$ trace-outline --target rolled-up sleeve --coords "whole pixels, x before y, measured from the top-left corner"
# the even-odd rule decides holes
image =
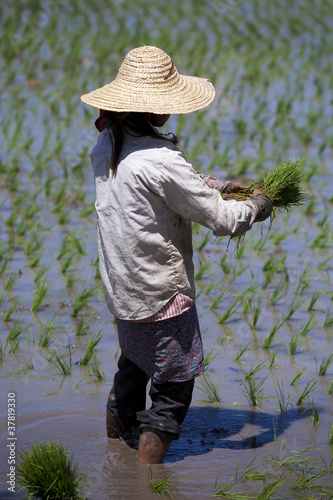
[[[158,164],[159,173],[151,178],[151,189],[163,198],[168,207],[185,218],[211,229],[216,236],[236,236],[241,235],[250,230],[255,220],[258,210],[257,204],[250,201],[239,202],[232,200],[224,201],[218,190],[210,188],[187,161],[182,152],[168,149],[168,153],[163,156],[163,163]]]

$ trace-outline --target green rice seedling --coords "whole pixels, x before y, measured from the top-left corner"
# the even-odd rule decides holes
[[[225,313],[220,316],[217,322],[219,323],[217,324],[222,324],[226,322],[237,310],[239,306],[239,302],[238,299],[229,305],[229,306],[225,312]]]
[[[301,336],[305,336],[313,329],[312,324],[314,320],[314,316],[312,316],[308,321],[308,322],[301,327],[299,332]]]
[[[278,245],[287,238],[287,234],[284,230],[284,232],[275,231],[275,234],[270,236],[274,245]]]
[[[48,270],[48,267],[44,266],[46,267],[40,267],[38,270],[34,279],[34,283],[37,283],[43,281],[43,279],[46,280],[46,274]]]
[[[286,399],[284,394],[283,387],[283,380],[281,381],[281,385],[277,379],[278,390],[276,390],[277,398],[280,410],[281,413],[285,413],[290,403],[290,396]]]
[[[333,395],[333,381],[332,381],[328,389],[326,394],[329,395]]]
[[[314,307],[314,306],[318,300],[323,294],[328,293],[324,291],[317,291],[315,292],[314,292],[311,298],[309,305],[307,309],[309,311],[313,311]]]
[[[273,369],[272,368],[275,362],[279,349],[278,347],[275,351],[270,351],[271,353],[271,359],[269,367],[269,369]]]
[[[49,359],[49,362],[62,374],[66,376],[71,374],[72,368],[71,352],[71,348],[69,345],[69,354],[65,353],[61,355],[58,354],[56,350],[53,350],[53,351]],[[64,358],[66,357],[69,356],[69,362],[65,361]]]
[[[101,382],[105,380],[106,378],[104,372],[100,370],[96,363],[91,363],[89,370],[89,376],[94,377],[95,377],[97,382]]]
[[[158,495],[163,497],[164,498],[167,494],[172,500],[176,499],[175,498],[169,488],[170,488],[170,484],[171,482],[170,478],[174,475],[174,472],[169,473],[168,475],[161,480],[153,480],[153,474],[150,465],[148,465],[148,488],[154,492]]]
[[[15,229],[15,232],[17,236],[24,236],[31,228],[31,222],[28,222],[26,219],[22,218],[22,219],[17,225]]]
[[[211,404],[218,406],[221,400],[220,396],[217,391],[217,388],[216,388],[220,381],[213,383],[209,376],[204,372],[200,377],[199,379],[201,384],[201,387],[197,388],[201,391],[200,392],[204,394],[205,399],[201,400],[202,403]]]
[[[331,425],[331,434],[328,444],[332,446],[333,446],[333,422]]]
[[[307,369],[309,367],[307,366],[303,368],[299,370],[298,369],[290,384],[291,385],[295,385],[303,375]]]
[[[93,265],[95,269],[95,274],[94,279],[99,279],[100,281],[101,277],[99,266],[99,258],[97,257],[95,261],[94,260]]]
[[[93,314],[86,319],[83,317],[81,317],[77,323],[75,334],[78,336],[86,335],[89,333],[90,327],[91,322],[93,318]]]
[[[71,211],[67,210],[60,213],[57,218],[57,223],[60,225],[65,225],[69,223],[70,221],[70,212]]]
[[[31,442],[31,449],[23,452],[19,452],[19,456],[20,460],[16,468],[18,482],[29,495],[29,498],[50,499],[58,499],[85,500],[82,494],[83,489],[87,484],[85,475],[79,471],[78,464],[74,462],[74,452],[69,456],[67,447],[65,448],[58,442],[40,442],[38,446]]]
[[[320,417],[320,413],[318,408],[315,404],[313,400],[312,399],[311,403],[307,409],[305,410],[306,414],[310,415],[311,416],[312,426],[317,425],[319,425]]]
[[[239,193],[223,194],[224,199],[235,199],[240,200],[249,199],[255,189],[259,189],[273,200],[274,207],[280,210],[289,210],[295,206],[299,206],[307,200],[308,196],[303,190],[301,186],[305,173],[302,158],[295,160],[291,160],[278,164],[276,168],[260,176],[256,182],[251,184],[250,188]]]
[[[100,331],[95,335],[92,336],[86,350],[86,352],[84,356],[80,361],[80,365],[82,366],[86,366],[90,361],[94,353],[96,347],[98,343],[99,343],[103,336]]]
[[[277,332],[281,328],[285,321],[285,319],[284,319],[280,322],[276,322],[273,326],[270,332],[266,337],[262,345],[263,350],[264,349],[268,349],[273,341]]]
[[[206,245],[210,242],[211,238],[211,233],[207,231],[202,241],[197,245],[197,249],[198,251],[202,251]]]
[[[48,285],[44,282],[46,281],[45,279],[40,282],[36,283],[36,289],[31,309],[32,314],[33,313],[37,312],[43,301],[46,295],[48,290]]]
[[[310,283],[309,282],[308,274],[310,270],[307,267],[299,278],[296,286],[295,289],[294,295],[297,296],[299,296],[303,295],[304,291],[308,288]]]
[[[34,268],[37,267],[41,259],[44,252],[39,252],[41,253],[36,253],[30,260],[28,265],[30,268]]]
[[[317,494],[322,493],[330,490],[324,485],[313,483],[327,474],[326,470],[319,472],[315,474],[311,474],[312,469],[302,471],[300,475],[296,480],[291,486],[292,491],[294,491],[294,495],[299,498],[301,498],[297,494],[299,491],[303,498],[305,497],[303,495],[306,490],[310,490],[312,492],[316,492],[317,489]],[[316,498],[311,496],[306,498]],[[327,498],[325,494],[325,497],[320,498]]]
[[[20,302],[16,299],[14,300],[13,300],[10,307],[6,313],[5,314],[3,318],[4,322],[6,322],[10,321],[12,315],[15,309],[19,303]]]
[[[79,217],[83,218],[87,218],[90,215],[95,212],[95,208],[94,204],[90,204],[90,205],[82,209],[79,214]]]
[[[285,295],[287,288],[287,283],[285,279],[281,279],[279,283],[275,286],[270,297],[270,305],[276,305],[281,298]]]
[[[289,343],[289,354],[291,355],[295,355],[297,351],[298,348],[302,342],[302,334],[301,336],[299,332],[293,332],[291,335],[291,339]]]
[[[266,366],[267,362],[265,361],[264,361],[253,367],[245,374],[245,380],[249,380],[253,378],[258,372]]]
[[[302,301],[298,301],[297,302],[296,297],[294,297],[288,308],[288,309],[284,317],[285,321],[288,321],[293,315],[301,306],[302,305]]]
[[[6,221],[6,226],[10,228],[12,228],[16,225],[18,217],[18,213],[13,211],[9,216]]]
[[[55,204],[52,210],[53,215],[54,214],[58,214],[63,213],[63,212],[67,207],[67,201],[65,200],[60,200],[59,202]]]
[[[76,253],[72,253],[68,255],[67,255],[66,259],[62,262],[61,266],[60,271],[62,274],[65,274],[70,266],[71,266],[73,262],[76,258],[77,254]]]
[[[323,325],[324,328],[331,328],[333,325],[333,313],[329,308],[326,313],[325,319]]]
[[[18,369],[13,371],[13,373],[20,373],[28,370],[32,370],[33,368],[33,364],[32,359],[27,359],[23,367],[22,367]]]
[[[277,478],[277,479],[273,480],[270,484],[264,485],[261,491],[257,497],[256,496],[257,500],[268,500],[272,498],[273,493],[285,483],[287,479],[287,477],[282,474]]]
[[[220,266],[225,274],[229,274],[231,273],[233,268],[230,264],[226,262],[228,255],[229,254],[225,253],[220,262]]]
[[[44,237],[43,239],[39,237],[39,236],[36,232],[32,232],[28,240],[26,241],[25,250],[26,255],[29,257],[39,251],[42,247],[44,242]]]
[[[21,322],[19,317],[18,319],[16,319],[12,327],[10,332],[7,337],[6,344],[10,342],[12,342],[16,341],[21,334],[25,331],[26,331],[26,326],[22,323]]]
[[[67,274],[66,281],[66,288],[70,289],[73,288],[77,280],[76,279],[75,275],[72,273],[68,275]]]
[[[0,273],[1,274],[5,273],[10,263],[11,263],[13,252],[11,252],[4,258],[3,258],[1,262]]]
[[[302,393],[299,397],[296,404],[298,406],[302,406],[302,404],[307,397],[308,399],[309,394],[316,388],[317,384],[317,382],[312,380],[311,381],[307,383]]]
[[[289,281],[289,277],[285,263],[286,259],[286,254],[279,260],[273,255],[268,258],[268,259],[264,265],[263,270],[265,274],[265,280],[261,288],[266,289],[273,279],[276,273],[283,273],[283,278],[284,276],[285,281]]]
[[[329,248],[331,245],[331,235],[328,231],[326,227],[322,229],[322,230],[319,234],[319,235],[314,238],[311,242],[309,246],[312,249],[317,249],[321,250],[322,249]]]
[[[213,311],[218,307],[222,300],[224,296],[224,293],[220,293],[217,297],[216,296],[210,305],[210,309]]]
[[[307,203],[304,208],[304,215],[307,216],[311,215],[310,216],[315,214],[315,208],[317,204],[317,203],[312,197]]]
[[[65,200],[66,196],[66,188],[65,184],[62,184],[57,190],[52,193],[52,199],[55,205],[55,206]]]
[[[258,299],[254,301],[250,300],[248,303],[248,307],[247,312],[252,313],[252,317],[248,319],[249,326],[250,326],[252,330],[256,330],[258,326],[258,323],[259,319],[263,306],[263,301],[261,297],[258,298]]]
[[[243,354],[249,350],[250,350],[251,343],[250,341],[247,345],[239,349],[236,354],[233,360],[234,362],[238,362]]]
[[[206,272],[208,271],[211,266],[211,264],[210,263],[206,261],[204,264],[200,261],[199,262],[199,268],[195,276],[195,281],[197,281],[202,280],[205,276]]]
[[[56,311],[50,321],[46,322],[40,329],[38,338],[37,343],[39,347],[48,347],[51,343],[52,339],[59,329],[60,328],[56,328],[55,323],[57,315],[57,311]]]
[[[213,348],[206,354],[205,353],[204,359],[204,363],[205,371],[208,371],[210,365],[214,360],[216,358],[217,354]]]
[[[323,360],[320,366],[318,374],[319,376],[323,376],[327,374],[326,373],[328,369],[331,365],[333,361],[333,354],[331,354],[327,359],[323,358]]]
[[[263,387],[262,387],[267,377],[265,377],[262,379],[257,383],[252,379],[245,380],[243,384],[244,388],[244,392],[243,393],[247,398],[251,406],[259,406],[260,403],[263,397]]]
[[[4,286],[4,289],[8,291],[8,290],[12,290],[17,280],[17,276],[19,276],[15,273],[10,273],[10,274],[7,281]]]
[[[227,484],[234,478],[232,478],[224,482],[220,483],[215,482],[215,485],[211,494],[210,497],[217,498],[228,498],[234,500],[247,500],[256,499],[258,495],[253,495],[245,493],[238,493],[230,490],[233,488],[237,487],[237,483]]]
[[[77,317],[79,313],[85,306],[88,302],[96,293],[98,289],[99,288],[95,286],[90,288],[85,287],[80,294],[76,297],[74,301],[73,308],[71,316],[73,317]]]
[[[82,245],[82,236],[80,235],[80,231],[77,231],[72,234],[68,235],[65,239],[65,244],[70,247],[75,248],[78,254],[82,256],[86,254],[86,253]]]

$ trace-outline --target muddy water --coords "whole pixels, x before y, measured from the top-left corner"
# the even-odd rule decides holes
[[[193,403],[183,426],[181,438],[173,443],[163,465],[152,466],[153,480],[161,479],[173,471],[170,489],[177,499],[208,498],[214,487],[215,481],[222,482],[235,475],[237,466],[241,472],[254,460],[257,464],[267,456],[285,458],[294,452],[314,448],[308,455],[321,457],[329,463],[330,451],[327,445],[332,416],[327,412],[332,410],[332,398],[325,395],[332,375],[321,377],[319,386],[315,393],[314,400],[320,412],[320,424],[314,426],[309,414],[296,407],[293,398],[282,415],[276,400],[277,381],[284,382],[283,394],[287,397],[300,395],[301,389],[288,386],[298,367],[308,366],[307,381],[311,379],[316,371],[316,358],[332,349],[331,339],[321,340],[309,339],[303,353],[291,357],[280,349],[272,376],[265,381],[264,390],[265,399],[259,409],[251,408],[244,397],[240,380],[243,371],[269,357],[263,350],[251,350],[244,355],[242,364],[230,361],[236,350],[232,340],[217,345],[216,339],[221,335],[221,327],[216,325],[204,301],[199,298],[198,303],[204,342],[207,349],[214,346],[217,356],[209,368],[209,375],[214,382],[220,381],[217,387],[222,400],[219,407],[202,404],[203,395],[197,382]],[[71,376],[51,375],[48,367],[38,353],[31,351],[35,369],[17,374],[12,371],[6,382],[2,379],[1,409],[6,408],[6,391],[15,392],[17,401],[17,449],[21,451],[29,447],[31,442],[59,440],[74,452],[82,469],[86,470],[90,485],[87,495],[90,500],[127,499],[143,499],[156,498],[156,494],[147,489],[149,468],[137,462],[136,451],[127,447],[124,443],[106,438],[104,408],[107,395],[116,365],[115,359],[117,352],[116,333],[107,313],[102,308],[98,323],[104,326],[104,340],[97,353],[97,358],[108,380],[103,384],[79,382],[85,371],[75,365]],[[235,338],[243,336],[241,340],[245,341],[243,332],[235,321],[227,325],[228,332],[233,329]],[[1,478],[7,473],[5,447],[1,447]],[[2,375],[18,363],[21,351],[2,368]],[[266,335],[267,329],[261,327],[257,336]],[[79,352],[74,350],[73,359],[74,364]]]
[[[97,56],[96,33],[105,33],[111,27],[122,46],[110,57],[117,67],[125,47],[144,44],[149,30],[154,29],[153,44],[174,48],[175,59],[194,55],[187,69],[213,78],[218,96],[206,113],[182,117],[180,138],[195,167],[203,171],[213,164],[213,173],[222,178],[243,159],[250,159],[250,167],[244,176],[251,180],[278,160],[304,155],[314,173],[306,185],[314,205],[307,213],[305,207],[278,216],[269,233],[267,223],[252,230],[235,251],[236,242],[211,237],[199,252],[207,231],[194,227],[195,272],[208,265],[197,281],[197,301],[205,352],[214,356],[206,371],[220,396],[219,405],[208,404],[200,379],[196,383],[194,397],[179,440],[172,443],[164,464],[151,467],[154,482],[172,473],[170,487],[175,499],[209,499],[215,484],[239,475],[253,462],[261,471],[271,467],[273,457],[283,459],[299,452],[329,469],[332,458],[331,434],[333,397],[327,393],[333,378],[333,364],[324,376],[317,375],[321,361],[333,353],[333,327],[324,323],[333,313],[332,214],[332,87],[330,77],[332,29],[320,34],[326,21],[330,27],[333,21],[319,10],[328,3],[300,1],[307,9],[299,13],[294,1],[295,19],[288,24],[289,4],[272,2],[262,9],[259,2],[207,2],[211,7],[200,20],[189,2],[171,2],[171,9],[153,12],[152,2],[147,3],[147,14],[140,9],[128,19],[128,2],[111,2],[115,9],[91,10],[90,2],[76,11],[72,1],[44,2],[44,15],[26,11],[28,36],[24,38],[21,26],[14,38],[18,51],[11,60],[0,58],[3,69],[0,76],[6,83],[1,102],[1,162],[11,168],[16,162],[20,167],[18,188],[10,192],[5,168],[0,171],[0,248],[14,243],[8,270],[0,275],[1,299],[0,340],[3,348],[17,318],[25,327],[18,347],[9,344],[0,364],[1,409],[0,498],[8,498],[6,480],[8,470],[7,393],[15,393],[17,405],[17,453],[30,447],[31,442],[59,440],[72,451],[91,482],[86,494],[90,500],[147,499],[158,497],[148,489],[148,467],[137,462],[136,452],[120,442],[108,440],[105,434],[105,405],[119,353],[115,328],[101,293],[97,293],[79,315],[90,323],[90,333],[79,338],[74,334],[78,322],[71,317],[73,302],[84,286],[100,286],[93,264],[96,257],[95,215],[80,217],[78,204],[69,204],[69,223],[58,224],[53,195],[63,183],[71,196],[77,190],[93,203],[94,185],[86,153],[82,172],[75,176],[71,172],[84,148],[90,150],[98,134],[93,131],[93,113],[87,117],[77,104],[79,88],[86,90],[109,81],[109,66]],[[38,269],[31,269],[24,251],[29,231],[22,237],[14,237],[7,223],[12,213],[19,210],[19,219],[30,202],[39,205],[32,222],[41,223],[36,232],[45,239]],[[79,365],[93,331],[104,335],[96,350],[96,361],[106,377],[104,382],[95,382],[86,368]],[[86,255],[76,255],[67,275],[59,271],[63,260],[56,260],[66,236],[78,234]],[[253,408],[246,397],[244,378],[249,369],[266,361],[266,365],[254,380],[263,382],[260,407]],[[36,287],[34,279],[40,266],[47,266],[48,294],[36,314],[29,312]],[[52,349],[69,356],[69,345],[72,358],[72,375],[63,376],[48,360]],[[49,349],[37,347],[40,329],[52,319],[56,312],[54,336]],[[249,19],[271,39],[271,50],[260,36],[254,44],[251,30],[243,39],[239,35]],[[279,329],[269,349],[261,346],[275,323],[283,319],[293,301],[297,308]],[[300,339],[295,355],[289,353],[291,338],[313,317],[309,333]],[[264,265],[272,255],[281,265],[265,288]],[[67,53],[73,46],[86,48],[71,62],[71,72],[64,68]],[[257,300],[263,299],[256,331],[249,326]],[[249,493],[260,490],[262,483],[248,481],[236,491]],[[26,201],[24,206],[14,205],[20,193],[39,194],[34,202]],[[317,385],[300,407],[296,403],[304,389],[314,381]],[[6,322],[2,319],[15,298],[19,302],[12,319]],[[236,308],[224,324],[219,324],[219,317],[235,302]],[[20,19],[15,7],[8,17],[8,40],[13,36],[10,19]],[[284,279],[286,287],[272,306],[271,296]],[[9,141],[18,123],[23,125],[19,141]],[[17,277],[13,289],[3,290],[11,272]],[[244,117],[247,133],[236,131],[234,123]],[[209,37],[196,43],[194,25]],[[167,130],[177,131],[178,117],[172,116]],[[297,385],[289,385],[298,371],[305,370]],[[66,276],[73,275],[76,281],[72,289],[66,286]],[[254,53],[262,65],[252,77],[251,66],[256,64]],[[218,21],[215,31],[211,30],[211,8]],[[168,18],[183,9],[183,21]],[[233,361],[240,349],[248,346],[239,361]],[[130,29],[130,41],[124,40],[124,25]],[[324,229],[322,245],[312,244]],[[43,184],[53,178],[48,197]],[[41,172],[30,175],[36,165],[42,162]],[[303,126],[311,137],[305,140],[300,133]],[[205,57],[197,57],[196,50],[200,44]],[[269,368],[273,351],[277,353],[273,367]],[[212,308],[213,301],[223,293],[220,303]],[[309,307],[314,294],[319,294],[313,308]],[[313,410],[319,412],[319,422],[313,421]],[[199,144],[205,154],[193,153]],[[211,126],[215,119],[218,129],[217,136]],[[302,33],[303,28],[311,34],[310,41]],[[296,22],[305,16],[305,28]],[[39,72],[35,75],[30,68],[35,63]],[[295,498],[286,489],[283,498]],[[24,369],[27,361],[31,362],[34,369]],[[177,49],[185,43],[185,56]],[[46,64],[45,58],[52,60],[52,68]],[[121,22],[114,23],[114,11]],[[161,32],[167,39],[158,38]]]

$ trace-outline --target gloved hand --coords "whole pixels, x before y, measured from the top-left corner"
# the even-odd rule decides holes
[[[253,196],[251,200],[253,202],[257,205],[258,209],[258,213],[257,214],[254,222],[261,222],[265,220],[271,215],[273,208],[273,201],[269,197],[265,195],[258,189],[257,189],[253,191]]]

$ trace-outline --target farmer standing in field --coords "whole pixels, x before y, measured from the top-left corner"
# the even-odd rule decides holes
[[[121,354],[107,404],[107,434],[109,438],[120,438],[128,442],[139,433],[138,458],[141,463],[162,463],[173,439],[179,439],[182,424],[191,403],[194,381],[204,370],[202,344],[195,302],[194,272],[192,258],[192,240],[191,221],[211,229],[216,236],[235,236],[243,234],[251,228],[254,222],[265,220],[272,212],[272,201],[258,190],[254,191],[252,200],[240,202],[223,200],[219,191],[237,192],[246,186],[198,174],[186,160],[184,155],[176,146],[177,140],[174,135],[164,135],[157,129],[166,123],[170,115],[189,113],[205,107],[213,101],[215,94],[214,87],[208,80],[179,74],[170,57],[157,47],[144,46],[132,50],[127,54],[115,79],[110,83],[81,97],[82,101],[100,110],[100,116],[95,122],[100,134],[91,154],[92,165],[95,177],[99,264],[107,305],[116,320]],[[146,409],[146,386],[150,379],[151,408]]]

